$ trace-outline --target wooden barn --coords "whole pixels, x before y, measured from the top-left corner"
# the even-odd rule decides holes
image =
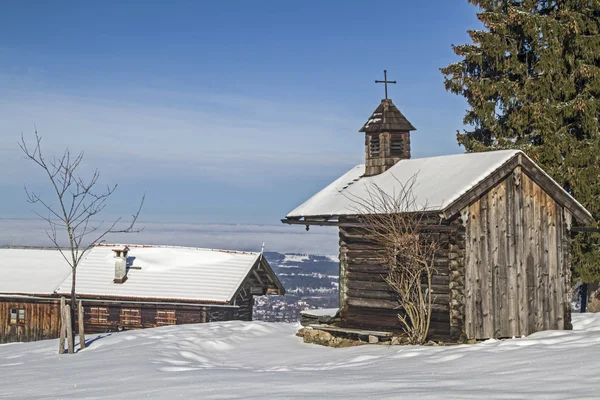
[[[547,329],[571,329],[570,306],[570,237],[573,224],[588,225],[594,223],[591,214],[523,152],[511,150],[410,159],[410,131],[415,129],[390,100],[384,99],[360,131],[365,133],[366,164],[355,167],[288,214],[282,221],[289,224],[339,226],[340,266],[340,327],[392,332],[401,330],[398,318],[399,304],[384,278],[387,274],[374,245],[365,239],[365,231],[358,216],[367,212],[357,199],[369,199],[370,187],[377,186],[391,196],[401,192],[403,183],[413,180],[414,208],[405,212],[421,213],[430,233],[435,236],[441,248],[435,260],[433,283],[434,300],[430,338],[450,341],[520,336]]]
[[[170,325],[232,320],[252,320],[254,296],[285,293],[284,288],[261,253],[165,246],[117,245],[98,245],[91,249],[79,265],[77,271],[77,297],[83,301],[85,328],[86,333],[95,333]],[[0,343],[58,338],[60,330],[60,297],[70,298],[71,279],[70,268],[56,249],[16,249],[0,249]]]

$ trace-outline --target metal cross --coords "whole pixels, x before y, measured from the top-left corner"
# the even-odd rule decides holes
[[[384,79],[383,81],[377,80],[375,80],[375,83],[384,83],[385,85],[385,97],[386,101],[388,99],[388,95],[387,86],[388,83],[395,84],[398,82],[394,81],[388,81],[387,78],[387,70],[384,70]]]

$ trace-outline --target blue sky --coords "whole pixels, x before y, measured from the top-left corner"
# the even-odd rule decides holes
[[[445,92],[440,68],[456,60],[450,45],[469,41],[465,30],[478,27],[475,8],[465,0],[397,1],[161,1],[22,1],[4,2],[0,19],[0,168],[6,172],[0,175],[0,218],[31,218],[32,205],[26,204],[22,184],[42,188],[45,182],[40,172],[21,159],[16,144],[22,131],[29,138],[36,123],[48,155],[67,147],[86,152],[86,170],[98,167],[102,182],[120,184],[107,212],[128,214],[143,191],[148,193],[143,219],[156,222],[275,224],[291,209],[363,159],[363,137],[358,130],[383,97],[383,88],[373,83],[386,67],[389,78],[399,82],[390,89],[390,97],[417,129],[412,136],[413,158],[461,152],[455,141],[456,130],[462,128],[465,100]]]

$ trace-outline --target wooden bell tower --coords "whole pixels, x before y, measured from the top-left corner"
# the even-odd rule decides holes
[[[384,81],[374,81],[377,83],[385,83],[385,93],[386,97],[376,109],[368,120],[358,132],[365,132],[365,145],[366,161],[365,176],[370,176],[377,175],[385,171],[402,159],[410,159],[411,155],[410,148],[410,132],[416,129],[406,118],[387,96],[387,83],[396,83],[396,81],[387,81],[387,71],[384,70]]]

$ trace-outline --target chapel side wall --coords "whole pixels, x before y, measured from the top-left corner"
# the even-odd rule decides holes
[[[58,335],[60,327],[60,306],[57,300],[50,299],[46,300],[40,300],[20,298],[9,299],[0,299],[0,343],[25,342],[56,338]],[[10,324],[10,310],[14,308],[25,310],[25,321],[21,324]]]
[[[479,339],[520,336],[547,329],[564,329],[570,327],[570,316],[566,311],[568,301],[569,283],[568,236],[564,223],[563,208],[547,193],[518,167],[510,175],[461,212],[466,225],[465,280],[465,313],[464,330],[467,337]]]
[[[448,280],[449,292],[450,335],[451,340],[455,342],[461,342],[466,339],[465,330],[465,273],[466,251],[466,232],[465,221],[461,216],[453,221],[452,225],[457,229],[450,234],[448,270],[449,274]]]
[[[379,254],[379,246],[368,241],[362,228],[339,226],[340,242],[340,306],[342,327],[384,331],[402,332],[402,328],[398,319],[399,305],[397,297],[385,281],[388,270]],[[461,254],[459,243],[461,239],[457,232],[464,228],[457,223],[441,225],[437,215],[427,229],[431,231],[431,236],[440,243],[440,250],[435,259],[435,271],[432,288],[434,300],[430,331],[430,338],[448,341],[451,337],[450,316],[450,263],[460,264]],[[357,222],[346,216],[340,222]]]

